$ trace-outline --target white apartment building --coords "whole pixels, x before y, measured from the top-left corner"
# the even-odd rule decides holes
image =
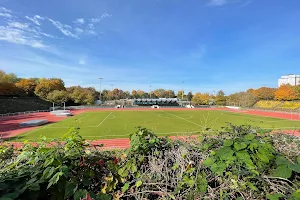
[[[281,76],[281,77],[278,81],[278,85],[279,87],[284,84],[289,84],[293,86],[300,85],[300,75],[290,74],[285,76]]]

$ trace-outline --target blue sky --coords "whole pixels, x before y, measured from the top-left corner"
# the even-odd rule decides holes
[[[227,94],[251,88],[255,88],[263,86],[276,87],[278,78],[282,75],[293,73],[300,75],[300,0],[280,0],[157,0],[53,0],[49,1],[33,0],[0,0],[0,69],[15,73],[21,77],[61,77],[65,82],[67,86],[74,85],[90,86],[99,88],[98,77],[104,77],[102,88],[111,89],[110,85],[125,90],[139,89],[148,90],[151,84],[153,89],[160,88],[177,90],[182,88],[186,91],[210,92],[223,89]]]

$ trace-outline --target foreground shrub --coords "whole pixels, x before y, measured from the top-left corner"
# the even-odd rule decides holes
[[[76,129],[67,137],[63,143],[57,142],[48,143],[44,141],[37,146],[26,144],[19,150],[14,150],[9,146],[0,148],[1,165],[0,174],[0,197],[6,199],[111,199],[225,199],[300,199],[300,159],[299,155],[300,145],[299,138],[283,135],[271,135],[260,129],[247,126],[237,126],[229,125],[217,135],[201,135],[198,139],[188,138],[183,141],[172,141],[167,138],[160,138],[147,129],[140,128],[130,136],[131,141],[130,148],[124,151],[101,151],[98,146],[91,146],[83,140]]]

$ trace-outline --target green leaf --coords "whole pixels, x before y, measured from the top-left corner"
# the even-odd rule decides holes
[[[257,149],[259,145],[257,145],[259,144],[255,142],[251,142],[249,146],[248,145],[248,150],[249,148],[252,152],[256,151],[254,150]]]
[[[175,200],[177,198],[172,194],[168,193],[168,195],[171,199]]]
[[[123,168],[121,168],[118,170],[118,174],[122,177],[123,177],[123,178],[128,176],[129,173],[127,169]]]
[[[82,182],[84,186],[88,186],[92,184],[92,181],[87,177],[83,177]]]
[[[49,183],[47,187],[48,190],[52,185],[53,185],[57,183],[59,179],[63,174],[62,172],[57,172],[49,181]]]
[[[16,192],[12,193],[7,193],[2,196],[1,195],[1,200],[3,199],[7,200],[11,200],[15,199],[20,195]]]
[[[286,178],[290,178],[292,174],[292,170],[291,169],[284,165],[279,165],[281,166],[278,166],[274,172],[273,176],[277,177]]]
[[[300,156],[298,156],[297,159],[298,164],[300,164]]]
[[[229,139],[226,139],[224,142],[224,146],[229,147],[233,144],[233,141]]]
[[[131,171],[134,173],[137,172],[137,167],[135,163],[133,163],[131,167]]]
[[[294,164],[290,163],[288,166],[288,168],[289,168],[294,171],[298,173],[300,173],[300,165],[298,164]]]
[[[142,185],[142,181],[140,180],[138,181],[137,181],[135,185],[137,188],[141,186]]]
[[[239,161],[241,161],[246,164],[247,168],[251,169],[255,169],[255,165],[253,163],[249,154],[246,150],[243,150],[238,152],[237,151],[236,155]]]
[[[269,162],[269,160],[267,156],[266,155],[259,152],[256,154],[259,159],[263,162],[268,164]]]
[[[231,157],[232,157],[233,153],[234,153],[232,149],[229,147],[224,147],[220,149],[216,152],[216,156],[217,156],[222,160],[226,160]]]
[[[54,159],[53,157],[51,158],[46,159],[45,164],[44,162],[44,167],[46,167],[53,163]]]
[[[171,169],[174,170],[178,169],[179,166],[176,162],[172,167]]]
[[[203,137],[205,136],[202,135],[198,136],[198,140],[201,144],[203,142],[205,138]]]
[[[279,156],[275,159],[277,160],[275,161],[277,165],[288,165],[288,161],[289,162],[284,156]]]
[[[196,185],[197,191],[201,193],[202,194],[206,193],[208,187],[208,183],[206,178],[207,176],[205,172],[202,172],[198,174],[196,180]]]
[[[46,179],[49,179],[53,174],[56,170],[54,167],[49,168],[51,167],[49,167],[45,169],[43,173],[43,177]]]
[[[125,183],[125,184],[122,188],[122,192],[124,193],[128,190],[130,185],[128,184],[130,183]]]
[[[254,191],[258,191],[258,189],[253,183],[249,182],[247,182],[247,187],[252,190]]]
[[[281,194],[278,193],[274,194],[267,194],[266,197],[268,200],[278,200],[282,197],[285,197]]]
[[[237,143],[239,142],[235,142],[234,145],[234,147],[237,151],[247,148],[247,144],[243,142]]]
[[[216,161],[212,158],[207,158],[203,163],[203,165],[207,167],[211,167],[215,162]]]
[[[226,168],[226,164],[223,162],[221,163],[215,163],[211,166],[211,170],[215,173],[219,175],[223,175],[222,174]]]
[[[253,140],[256,136],[255,134],[249,134],[245,136],[245,139],[249,141]]]
[[[71,182],[67,182],[66,184],[65,191],[65,199],[67,199],[73,195],[76,191],[78,187],[79,186]]]
[[[109,194],[98,194],[97,197],[99,197],[100,200],[112,200],[112,196]]]
[[[292,193],[292,197],[294,197],[296,199],[300,199],[300,189],[296,190],[296,191]]]
[[[88,194],[87,190],[83,190],[81,189],[77,191],[76,191],[74,195],[74,200],[80,200],[86,197],[87,192]]]

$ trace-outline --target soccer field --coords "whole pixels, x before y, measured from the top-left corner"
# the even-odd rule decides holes
[[[192,110],[188,111],[171,111],[156,110],[152,111],[108,111],[94,112],[96,111],[87,112],[71,117],[61,121],[43,126],[18,136],[22,140],[28,139],[31,140],[36,140],[43,136],[49,139],[60,138],[73,127],[80,127],[80,133],[84,138],[92,140],[100,139],[123,138],[127,138],[132,133],[136,131],[136,127],[141,126],[153,130],[156,134],[161,136],[174,135],[181,135],[198,134],[209,128],[216,130],[226,126],[226,122],[228,122],[239,125],[243,124],[257,126],[264,128],[289,130],[296,129],[300,129],[300,122],[282,119],[258,116],[244,114],[240,113],[225,111]]]

